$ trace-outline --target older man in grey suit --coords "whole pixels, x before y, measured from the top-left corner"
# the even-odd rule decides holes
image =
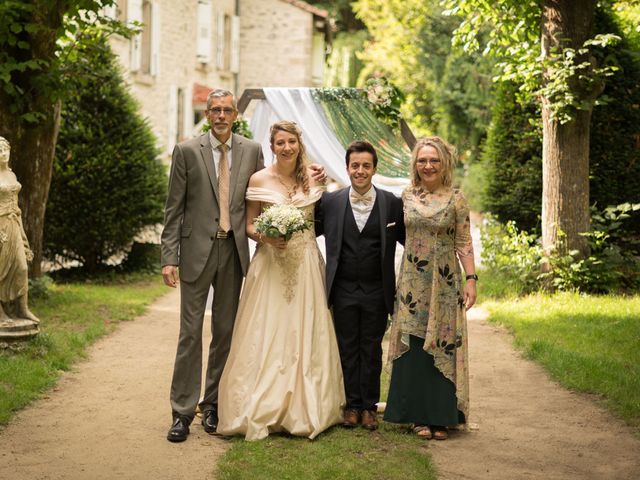
[[[173,422],[167,437],[169,441],[180,442],[186,440],[201,392],[202,350],[202,328],[209,288],[213,285],[214,292],[212,308],[212,339],[209,349],[204,394],[199,406],[203,414],[202,422],[206,433],[215,433],[217,425],[217,402],[219,381],[228,355],[240,290],[249,262],[249,251],[245,228],[245,192],[251,174],[264,167],[261,145],[231,132],[232,125],[238,114],[235,100],[231,91],[215,90],[209,94],[206,114],[212,128],[210,132],[176,145],[173,154],[164,226],[161,239],[162,273],[165,284],[176,288],[179,279],[181,291],[180,331],[170,396],[173,418]]]

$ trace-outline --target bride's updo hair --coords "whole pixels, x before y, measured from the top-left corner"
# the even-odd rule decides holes
[[[302,138],[302,133],[296,123],[291,121],[283,120],[273,124],[270,129],[270,143],[273,149],[276,134],[281,131],[294,135],[297,138],[299,146],[299,152],[296,160],[295,175],[296,184],[302,187],[303,192],[308,195],[310,190],[309,183],[309,178],[307,172],[306,150]]]

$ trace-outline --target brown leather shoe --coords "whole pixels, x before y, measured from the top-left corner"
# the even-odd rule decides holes
[[[350,428],[356,427],[360,422],[360,412],[355,409],[345,409],[343,416],[343,426]]]
[[[369,430],[376,430],[378,427],[378,423],[375,412],[370,410],[364,410],[362,414],[362,426]]]

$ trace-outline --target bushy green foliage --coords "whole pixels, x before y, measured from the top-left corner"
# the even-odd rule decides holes
[[[482,155],[482,164],[485,168],[487,184],[482,200],[484,208],[493,214],[502,222],[514,221],[518,228],[533,232],[539,230],[542,192],[542,159],[541,128],[539,122],[540,113],[535,105],[524,107],[515,99],[517,88],[514,84],[502,83],[497,90],[492,122],[489,128]]]
[[[581,258],[578,251],[568,251],[563,242],[564,236],[560,233],[560,239],[554,251],[544,256],[539,236],[519,229],[513,220],[503,224],[488,215],[481,230],[482,251],[481,255],[483,268],[491,277],[491,281],[507,292],[519,294],[528,293],[542,289],[599,293],[625,292],[640,289],[640,260],[638,245],[629,241],[631,237],[624,227],[626,222],[640,211],[640,204],[625,204],[606,208],[600,212],[593,210],[591,231],[584,234],[588,239],[591,252],[587,258]],[[543,263],[548,264],[549,271],[543,273],[541,267]]]
[[[640,95],[640,56],[630,46],[627,40],[623,39],[617,46],[608,48],[605,53],[609,61],[615,61],[620,67],[620,72],[608,80],[603,95],[607,103],[594,109],[592,119],[590,141],[590,192],[591,204],[596,204],[596,208],[601,209],[609,205],[617,205],[625,202],[636,203],[640,202]],[[600,12],[596,18],[600,31],[613,31],[617,28],[613,23],[611,16],[605,15]],[[634,215],[628,222],[628,228],[640,234],[640,215]]]
[[[540,263],[542,256],[542,249],[536,236],[523,230],[519,230],[514,221],[509,221],[504,225],[491,216],[487,216],[481,229],[481,239],[482,247],[481,256],[483,269],[491,275],[493,281],[506,286],[506,290],[520,294],[534,291],[539,288],[538,277],[540,273]]]
[[[487,183],[482,200],[484,208],[495,215],[502,223],[513,219],[519,228],[531,231],[538,231],[542,191],[542,146],[539,113],[536,106],[523,107],[516,102],[517,89],[515,85],[505,83],[500,86],[497,92],[492,121],[482,155],[482,161],[487,171]],[[615,61],[621,68],[617,74],[607,80],[603,96],[605,104],[594,107],[590,134],[590,203],[600,210],[608,205],[615,205],[626,202],[640,203],[640,148],[637,143],[640,133],[640,69],[640,61],[624,39],[615,46],[606,47],[602,61]],[[598,31],[612,31],[619,33],[608,15],[599,11],[597,18]],[[640,215],[629,220],[629,229],[636,234],[640,233]]]
[[[568,251],[564,246],[564,237],[559,235],[559,244],[554,253],[546,258],[551,266],[551,272],[540,275],[540,280],[544,281],[548,280],[554,289],[569,291],[579,291],[597,293],[612,293],[622,291],[632,291],[640,288],[640,259],[636,246],[628,240],[631,238],[624,228],[623,222],[631,218],[633,213],[640,210],[640,204],[625,204],[608,207],[602,212],[592,212],[592,230],[584,234],[589,239],[590,255],[582,259],[578,251]]]
[[[138,113],[136,103],[126,88],[115,57],[105,38],[99,38],[101,48],[81,51],[86,68],[82,75],[69,81],[77,83],[72,96],[63,106],[61,128],[57,146],[45,225],[45,251],[47,256],[80,261],[86,271],[91,272],[111,256],[128,248],[134,237],[143,227],[162,221],[166,180],[165,169],[157,158],[158,151],[155,138],[148,124]]]

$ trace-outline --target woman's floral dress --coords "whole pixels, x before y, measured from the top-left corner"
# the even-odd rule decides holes
[[[460,264],[458,258],[474,256],[470,228],[469,208],[462,193],[449,187],[442,187],[433,192],[423,188],[411,186],[402,193],[406,234],[405,250],[398,281],[396,305],[391,333],[389,358],[392,362],[409,350],[409,335],[424,339],[423,350],[433,356],[436,368],[455,385],[458,410],[467,418],[469,402],[468,381],[467,329]]]

